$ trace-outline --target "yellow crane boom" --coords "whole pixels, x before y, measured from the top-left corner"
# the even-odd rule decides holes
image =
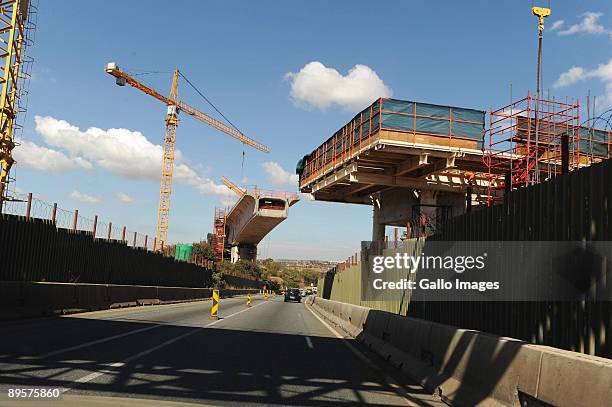
[[[179,73],[178,69],[174,71],[170,96],[168,97],[140,82],[119,68],[116,63],[108,63],[104,71],[116,78],[117,85],[122,86],[129,85],[155,98],[168,106],[166,121],[166,131],[164,143],[164,150],[160,191],[160,198],[158,212],[158,218],[156,230],[155,250],[162,249],[167,239],[172,177],[174,162],[174,148],[176,140],[176,128],[178,124],[178,113],[182,111],[202,122],[238,140],[243,143],[268,154],[270,150],[267,146],[248,137],[239,131],[179,100],[178,95],[178,83]]]
[[[23,72],[22,67],[26,61],[25,55],[29,37],[28,31],[33,28],[29,19],[33,5],[30,0],[6,0],[0,2],[0,140],[0,212],[2,211],[3,201],[13,199],[6,196],[9,179],[9,173],[14,162],[12,151],[16,145],[14,138],[15,131],[18,126],[16,121],[19,112],[24,109],[19,102],[20,97],[23,93],[23,78],[29,76]]]
[[[223,176],[221,178],[222,183],[228,187],[231,190],[241,197],[247,192],[235,184],[227,178]]]

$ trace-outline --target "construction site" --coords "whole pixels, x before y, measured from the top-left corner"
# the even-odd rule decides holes
[[[242,133],[178,68],[173,71],[168,95],[117,63],[108,61],[100,75],[109,74],[120,88],[112,95],[138,90],[165,106],[158,211],[150,216],[156,234],[141,233],[102,216],[71,210],[15,189],[17,161],[27,93],[37,89],[29,84],[32,60],[28,53],[36,26],[38,4],[27,0],[6,0],[0,4],[0,74],[0,297],[2,322],[79,313],[91,327],[81,329],[79,319],[60,318],[74,332],[66,350],[19,344],[18,330],[0,359],[0,388],[8,393],[13,387],[56,387],[77,396],[138,397],[168,401],[188,399],[220,405],[400,405],[377,397],[386,391],[411,405],[504,406],[606,406],[612,399],[612,162],[612,108],[596,110],[594,98],[552,97],[542,87],[542,47],[551,8],[532,5],[528,22],[538,51],[532,64],[535,88],[499,106],[454,106],[452,102],[436,104],[402,95],[378,97],[351,113],[352,118],[311,137],[312,150],[294,151],[298,182],[286,191],[239,185],[223,175],[219,181],[232,194],[231,205],[215,205],[214,213],[197,213],[197,217],[213,221],[201,243],[211,249],[211,256],[196,253],[194,246],[169,239],[168,231],[181,226],[170,222],[171,198],[179,161],[175,146],[184,115],[226,137],[227,151],[245,148],[272,155],[271,147]],[[354,253],[319,275],[318,283],[299,304],[286,304],[294,287],[271,288],[269,283],[251,275],[229,272],[226,264],[261,264],[261,244],[281,224],[300,234],[289,214],[314,201],[371,208],[371,239],[354,242]],[[422,264],[410,273],[399,266],[387,267],[389,281],[407,284],[392,292],[372,292],[375,259],[458,254],[500,255],[490,275],[510,284],[503,296],[441,292],[430,295],[415,288],[428,271]],[[130,372],[147,386],[116,380],[108,390],[101,377],[124,374],[123,368],[169,344],[215,334],[201,343],[166,348],[178,354],[183,365],[173,365],[175,359],[147,361]],[[153,335],[133,344],[138,354],[105,357],[84,353],[61,359],[92,344],[120,341],[130,350],[126,335],[156,328]],[[261,377],[250,365],[260,363],[253,353],[278,355],[263,361],[273,366],[295,357],[305,370],[270,366]],[[55,370],[69,369],[71,361],[83,359],[89,375],[79,379],[55,379]],[[179,84],[198,94],[214,113],[186,103],[179,95]],[[133,317],[103,319],[105,326],[95,327],[96,312],[121,312]],[[371,372],[393,376],[373,391]],[[164,386],[155,371],[163,370],[177,382]],[[218,318],[219,297],[234,311]],[[154,316],[143,320],[134,312],[146,305]],[[214,323],[198,321],[207,305]],[[49,376],[28,375],[37,369],[51,369]],[[189,349],[199,348],[207,356],[200,360]],[[110,323],[139,324],[134,331]],[[253,317],[226,319],[246,311]],[[308,226],[318,228],[317,219],[308,219]],[[302,399],[288,394],[293,385]],[[337,218],[337,228],[352,220]],[[325,373],[322,364],[337,365]],[[169,335],[152,340],[165,329]],[[88,331],[87,340],[74,339]],[[58,344],[65,335],[57,329]]]

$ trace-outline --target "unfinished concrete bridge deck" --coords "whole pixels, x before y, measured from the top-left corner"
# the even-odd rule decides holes
[[[231,245],[231,261],[235,262],[241,259],[246,260],[255,260],[257,253],[257,246],[261,240],[277,226],[288,217],[288,208],[299,201],[299,196],[294,193],[262,190],[255,188],[245,191],[236,203],[229,211],[225,218],[226,244]]]

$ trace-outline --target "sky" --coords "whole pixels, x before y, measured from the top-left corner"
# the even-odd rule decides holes
[[[531,14],[532,1],[307,1],[177,1],[172,8],[167,1],[124,1],[40,0],[35,42],[28,54],[34,58],[27,113],[20,118],[25,126],[14,154],[17,161],[12,173],[16,180],[12,187],[71,211],[77,207],[82,214],[154,236],[157,215],[160,167],[166,106],[134,88],[115,86],[114,79],[104,72],[105,64],[112,61],[166,95],[169,91],[172,70],[178,67],[243,133],[271,147],[271,154],[261,153],[191,118],[182,116],[177,132],[177,151],[169,229],[169,242],[197,242],[211,232],[214,208],[230,204],[234,195],[219,182],[222,175],[239,184],[297,192],[296,163],[380,95],[484,110],[508,104],[511,84],[514,99],[535,89],[537,21]],[[585,99],[588,91],[597,98],[597,111],[612,107],[612,1],[552,1],[552,14],[546,21],[543,54],[543,88],[555,96]],[[290,216],[259,245],[259,257],[338,260],[348,258],[371,233],[371,206],[309,201],[306,195],[290,209]],[[178,83],[180,99],[218,118],[210,106],[183,81]]]

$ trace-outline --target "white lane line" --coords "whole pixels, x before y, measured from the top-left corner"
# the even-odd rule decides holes
[[[312,343],[311,338],[308,336],[306,336],[304,337],[308,347],[311,349],[314,349],[314,347]]]
[[[351,352],[371,369],[377,371],[382,377],[388,386],[394,389],[397,395],[410,406],[417,406],[420,404],[415,404],[411,401],[411,397],[405,388],[398,384],[392,377],[388,375],[378,366],[347,340],[345,336],[340,334],[337,330],[333,328],[316,313],[312,308],[312,307],[305,304],[305,307],[333,334],[338,338],[342,340],[342,343],[346,345]]]
[[[148,349],[142,351],[136,354],[130,356],[120,362],[113,363],[106,366],[112,368],[120,368],[133,361],[141,357],[149,354],[166,346],[199,332],[204,329],[242,313],[250,310],[265,303],[264,301],[249,308],[233,313],[226,317],[211,322],[195,330],[187,332]],[[74,385],[71,387],[63,387],[61,390],[62,394],[75,388],[79,385],[93,380],[103,375],[116,372],[105,368],[104,368],[77,379],[74,381]]]
[[[138,333],[148,331],[164,325],[162,324],[158,324],[156,325],[150,326],[111,336],[88,342],[70,347],[57,350],[43,354],[39,356],[33,357],[34,360],[42,359],[68,352],[103,343]]]
[[[158,328],[166,324],[155,324],[157,325],[150,326],[111,336],[95,340],[74,346],[53,351],[37,356],[26,358],[29,360],[38,360],[54,356],[76,350],[118,339],[135,334]],[[125,317],[120,317],[116,319],[102,319],[102,321],[115,321],[125,319]],[[209,326],[221,320],[217,320],[207,326]],[[164,310],[171,309],[170,307],[163,309]],[[156,311],[163,310],[161,309],[157,309]],[[193,302],[188,304],[193,305]],[[171,308],[177,308],[176,306]]]

